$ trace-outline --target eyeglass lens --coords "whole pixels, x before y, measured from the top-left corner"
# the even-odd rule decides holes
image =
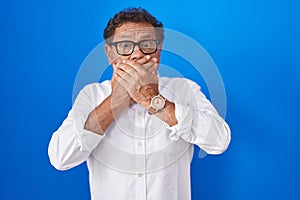
[[[138,45],[140,49],[142,52],[147,54],[154,53],[157,49],[157,42],[154,40],[147,40],[136,43],[135,43],[131,41],[124,41],[116,42],[116,44],[117,50],[119,54],[128,55],[132,54],[134,50],[135,45]]]

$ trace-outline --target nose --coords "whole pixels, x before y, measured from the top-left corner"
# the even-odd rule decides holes
[[[144,56],[146,55],[140,50],[140,49],[138,45],[137,44],[134,48],[134,50],[132,54],[130,55],[129,59],[135,61],[143,57]]]

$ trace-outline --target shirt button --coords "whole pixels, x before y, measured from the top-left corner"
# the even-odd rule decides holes
[[[142,112],[140,111],[138,111],[138,116],[142,117],[140,116],[142,116]]]
[[[142,147],[142,143],[140,142],[139,141],[137,145],[139,146],[137,147]]]
[[[143,173],[138,173],[138,177],[142,177],[143,175]]]

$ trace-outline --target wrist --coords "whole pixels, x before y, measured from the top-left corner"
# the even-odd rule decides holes
[[[157,89],[155,89],[155,87],[151,85],[144,85],[146,86],[139,87],[133,97],[136,97],[136,102],[140,104],[148,110],[150,109],[151,102],[152,98],[158,95],[159,95],[159,93]]]
[[[154,114],[159,112],[165,108],[166,104],[166,98],[164,98],[161,94],[157,94],[157,95],[152,96],[150,100],[150,103],[147,105],[149,105],[147,110],[148,110],[149,115],[150,114]]]
[[[131,100],[130,96],[122,97],[115,96],[111,94],[108,98],[108,99],[110,102],[112,110],[117,110],[121,109],[121,110],[126,107],[130,105],[132,100]]]

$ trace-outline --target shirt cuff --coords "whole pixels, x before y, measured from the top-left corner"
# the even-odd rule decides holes
[[[78,135],[80,143],[80,150],[82,151],[86,151],[91,152],[99,143],[102,139],[103,139],[104,135],[103,136],[87,130],[85,129],[78,130],[77,126],[74,123],[74,126],[73,126]]]
[[[173,103],[175,104],[175,115],[178,122],[179,123],[171,127],[170,126],[166,127],[172,132],[168,135],[171,140],[176,141],[181,137],[184,139],[185,139],[190,136],[189,135],[191,132],[192,123],[193,111],[188,107],[181,105],[177,103]]]

